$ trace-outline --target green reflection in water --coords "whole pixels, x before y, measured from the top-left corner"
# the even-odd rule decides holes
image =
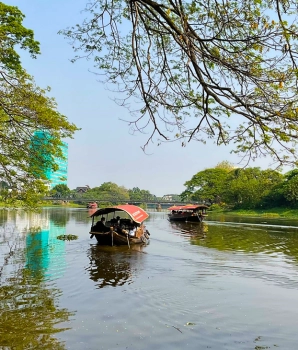
[[[62,228],[63,227],[65,227],[68,222],[70,218],[70,211],[66,208],[57,208],[59,209],[50,210],[50,214],[51,220],[54,224]]]
[[[91,221],[90,215],[94,213],[95,209],[91,210],[86,208],[71,209],[58,207],[60,208],[56,208],[46,209],[43,211],[47,211],[50,216],[51,221],[56,225],[61,227],[65,227],[70,220],[73,220],[77,222],[75,223],[87,223],[91,226],[92,219]]]
[[[24,228],[23,234],[8,230],[6,226],[2,227],[1,237],[0,264],[0,349],[10,350],[37,349],[56,350],[65,349],[64,343],[60,343],[55,334],[68,329],[60,323],[69,321],[69,317],[75,314],[59,306],[59,299],[61,291],[49,284],[48,280],[52,279],[51,275],[53,271],[56,278],[57,273],[61,274],[61,269],[57,272],[56,263],[63,266],[65,242],[57,241],[56,236],[66,230],[54,225],[43,216],[37,221],[35,216],[32,220],[40,229],[30,229],[27,233],[26,222],[31,216],[23,216],[27,220],[22,221],[22,213],[16,217],[14,213],[10,213],[12,225],[17,225]]]
[[[1,320],[0,325],[0,348],[17,350],[30,349],[48,349],[56,350],[65,349],[64,344],[60,343],[55,337],[56,333],[66,330],[68,328],[62,328],[58,326],[59,323],[68,321],[70,316],[74,314],[65,309],[58,306],[58,298],[61,293],[58,289],[48,286],[44,281],[44,277],[42,272],[35,271],[34,276],[29,269],[24,268],[24,262],[25,258],[20,256],[21,251],[15,251],[13,265],[13,272],[2,274],[0,290],[0,316]]]
[[[176,224],[176,228],[179,228],[182,233],[190,235],[190,240],[192,244],[203,246],[209,248],[215,248],[222,251],[235,251],[247,253],[263,253],[275,255],[282,254],[298,262],[298,230],[293,228],[285,227],[259,225],[225,224],[213,224],[205,222],[201,224],[190,224],[182,223],[179,225]]]

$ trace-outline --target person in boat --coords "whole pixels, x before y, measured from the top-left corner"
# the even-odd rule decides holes
[[[118,233],[118,234],[122,234],[126,235],[127,233],[126,229],[125,231],[125,226],[121,224],[120,217],[121,216],[118,216],[112,220],[115,220],[113,221],[113,225],[114,231]]]
[[[131,236],[135,236],[136,230],[137,230],[137,226],[135,222],[132,220],[130,221],[129,230],[129,235]]]
[[[105,224],[105,218],[103,217],[102,216],[101,220],[96,223],[92,228],[93,231],[100,232],[104,232],[102,233],[108,232],[110,231],[110,227],[107,227]]]
[[[120,216],[116,216],[118,217],[111,219],[111,224],[112,222],[113,226],[118,227],[120,227],[121,223],[120,220]]]

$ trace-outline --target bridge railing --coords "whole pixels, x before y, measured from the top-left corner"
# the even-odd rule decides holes
[[[115,204],[134,204],[136,205],[144,203],[145,204],[158,205],[165,206],[169,207],[175,205],[198,204],[205,204],[201,202],[187,201],[188,202],[177,201],[170,201],[153,199],[149,199],[129,200],[124,200],[113,197],[104,199],[88,198],[74,197],[70,196],[66,196],[60,197],[56,196],[54,197],[48,196],[43,198],[43,200],[48,201],[58,201],[56,200],[62,201],[88,203],[95,202],[99,204],[100,203],[107,203],[107,202]]]

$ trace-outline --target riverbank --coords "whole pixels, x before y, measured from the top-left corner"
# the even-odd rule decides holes
[[[55,202],[51,201],[44,201],[38,204],[37,203],[37,208],[54,207],[58,207],[77,208],[86,208],[86,205],[79,204],[71,202],[63,202],[59,201]],[[12,208],[16,209],[17,208],[21,209],[23,208],[20,204],[19,207],[16,203],[16,207],[15,207],[3,202],[0,202],[0,209],[10,209]]]
[[[43,203],[39,204],[39,207],[62,207],[79,208],[86,208],[86,205],[79,204],[71,202],[57,201],[49,201],[45,202],[41,202]]]
[[[260,209],[260,210],[255,209],[253,210],[232,210],[214,211],[210,211],[213,213],[218,213],[234,215],[245,216],[269,217],[281,218],[298,219],[298,209],[282,208],[271,208],[273,209],[264,210]]]

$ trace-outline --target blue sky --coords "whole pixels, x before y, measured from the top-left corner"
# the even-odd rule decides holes
[[[51,94],[57,101],[59,111],[67,116],[69,120],[82,129],[75,134],[74,140],[67,140],[69,144],[69,155],[68,186],[72,189],[78,186],[88,185],[92,187],[99,186],[104,182],[110,181],[127,188],[137,187],[148,190],[153,194],[160,196],[171,193],[180,193],[185,189],[183,184],[199,171],[212,167],[224,160],[237,165],[241,159],[237,156],[230,153],[231,148],[222,146],[218,147],[211,143],[206,145],[196,142],[190,143],[183,149],[178,142],[160,145],[152,144],[148,150],[149,155],[144,154],[141,148],[147,139],[145,135],[131,135],[127,124],[119,119],[129,119],[129,114],[126,109],[118,106],[113,102],[113,93],[105,89],[103,85],[96,80],[96,76],[89,71],[92,67],[92,62],[83,60],[73,64],[69,61],[74,55],[71,47],[63,37],[57,34],[59,30],[80,23],[84,17],[83,10],[87,0],[9,0],[4,3],[18,7],[25,15],[24,25],[34,31],[36,40],[41,43],[41,54],[35,61],[26,55],[22,55],[22,64],[34,78],[40,87],[51,86]],[[265,168],[269,167],[269,160],[263,158],[249,165]]]

